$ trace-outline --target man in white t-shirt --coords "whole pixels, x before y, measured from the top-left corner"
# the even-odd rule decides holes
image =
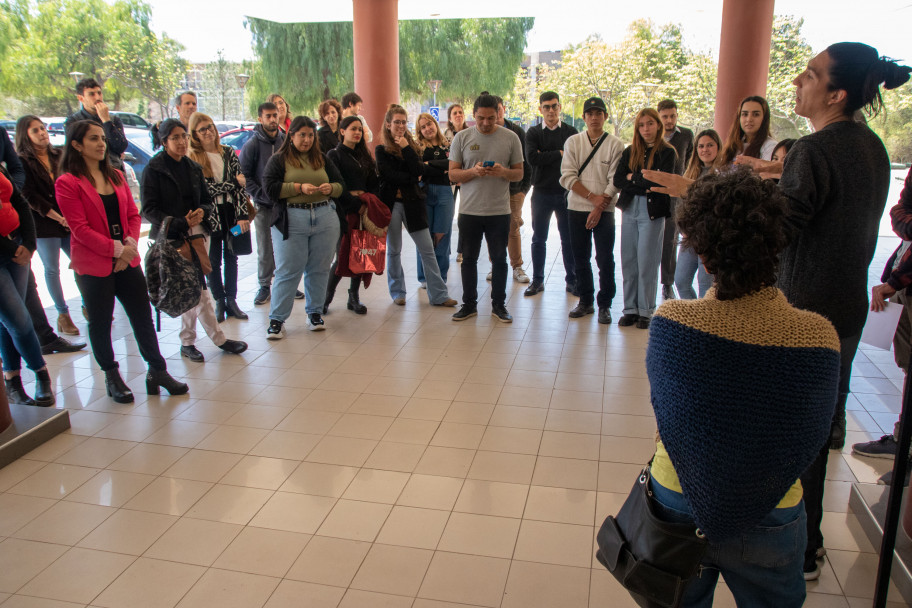
[[[475,100],[473,112],[476,123],[475,127],[458,132],[450,145],[449,172],[451,181],[460,183],[461,200],[458,221],[463,257],[461,272],[463,287],[463,306],[452,318],[457,322],[477,315],[477,265],[482,239],[487,242],[489,256],[492,262],[492,315],[502,322],[512,322],[512,318],[505,306],[507,273],[507,245],[509,236],[511,216],[509,182],[521,181],[524,172],[522,145],[517,135],[509,129],[496,125],[498,103],[494,96],[482,94]]]

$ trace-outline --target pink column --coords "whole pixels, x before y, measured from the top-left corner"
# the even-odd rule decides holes
[[[722,17],[714,124],[716,130],[724,141],[740,102],[743,98],[752,95],[766,96],[769,67],[770,50],[775,0],[724,0]]]
[[[353,0],[354,72],[355,91],[364,99],[362,112],[375,137],[369,149],[380,143],[379,138],[387,105],[399,102],[399,51],[398,28],[398,0]]]

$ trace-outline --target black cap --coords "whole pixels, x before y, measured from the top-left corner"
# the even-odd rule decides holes
[[[607,109],[605,104],[603,100],[599,97],[591,97],[584,102],[583,113],[584,114],[589,111],[595,109],[601,110],[603,112],[607,113]]]

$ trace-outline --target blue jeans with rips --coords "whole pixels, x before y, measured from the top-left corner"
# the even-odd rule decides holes
[[[426,204],[428,216],[429,231],[433,240],[435,234],[444,234],[434,247],[434,252],[441,277],[446,283],[450,260],[449,261],[453,221],[455,212],[455,202],[450,185],[428,184]],[[419,282],[425,283],[426,279],[421,254],[416,251],[417,261],[417,274]]]

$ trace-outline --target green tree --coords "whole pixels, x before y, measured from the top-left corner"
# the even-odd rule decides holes
[[[506,93],[512,88],[515,72],[522,60],[526,37],[534,22],[532,18],[506,18],[502,19],[456,19],[399,21],[400,58],[400,89],[403,100],[429,98],[427,80],[443,80],[437,99],[464,99],[473,97],[483,90]],[[338,97],[353,89],[354,76],[352,26],[351,22],[282,24],[249,17],[247,24],[253,35],[258,68],[251,76],[250,89],[251,107],[271,92],[280,92],[297,112],[311,111],[324,99]]]
[[[202,109],[216,120],[227,120],[229,115],[234,116],[239,110],[241,93],[237,83],[236,76],[242,69],[239,64],[228,61],[224,56],[224,51],[220,48],[217,52],[217,60],[207,63],[202,74],[202,89],[199,93]]]
[[[795,114],[795,87],[792,82],[796,76],[804,70],[808,62],[815,54],[801,32],[805,19],[792,16],[777,16],[774,21],[771,45],[769,75],[766,96],[769,105],[775,136],[781,139],[798,137],[810,133],[810,124],[806,119]]]

